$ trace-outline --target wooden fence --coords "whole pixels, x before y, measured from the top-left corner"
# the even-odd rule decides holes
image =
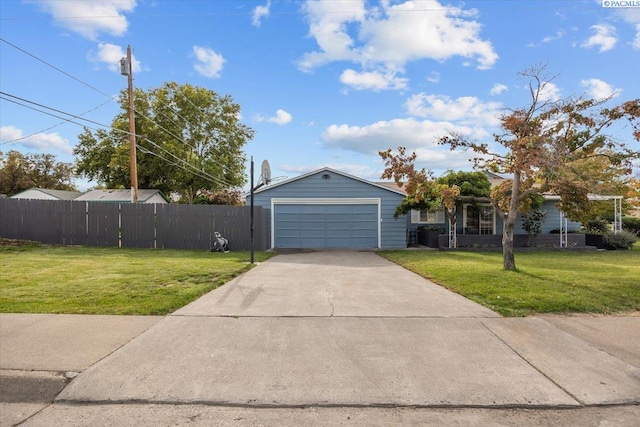
[[[0,199],[0,237],[30,240],[50,244],[148,248],[197,249],[207,250],[211,248],[214,232],[218,231],[229,240],[230,250],[251,250],[250,229],[250,207],[206,205],[110,203],[97,202]],[[254,249],[265,250],[269,248],[270,237],[268,210],[255,206],[254,215]]]

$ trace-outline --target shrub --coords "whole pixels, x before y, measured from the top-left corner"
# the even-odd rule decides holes
[[[640,237],[640,218],[630,217],[623,217],[622,220],[622,226],[623,230],[625,230],[636,235],[636,236]]]
[[[606,234],[609,229],[609,221],[602,219],[593,219],[588,221],[584,226],[585,231],[590,234]]]
[[[625,249],[630,249],[639,238],[634,234],[623,230],[616,234],[612,232],[608,233],[603,236],[603,243],[614,248]]]

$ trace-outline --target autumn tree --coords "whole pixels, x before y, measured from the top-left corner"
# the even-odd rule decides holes
[[[385,162],[385,169],[382,175],[382,179],[392,179],[407,192],[405,197],[395,211],[395,217],[408,213],[412,210],[431,211],[444,207],[450,225],[449,247],[457,247],[456,234],[451,232],[456,227],[457,217],[456,205],[460,197],[473,202],[480,198],[487,199],[490,195],[491,185],[487,175],[482,172],[448,171],[441,177],[435,178],[432,172],[424,169],[416,170],[415,165],[416,153],[407,156],[405,147],[399,147],[396,155],[389,149],[378,153]]]
[[[432,172],[422,168],[418,171],[415,167],[415,161],[417,157],[415,151],[407,156],[405,147],[398,147],[397,154],[393,153],[392,149],[378,152],[385,164],[385,169],[380,177],[383,179],[393,179],[397,186],[402,188],[406,195],[399,206],[397,206],[394,215],[395,218],[408,213],[413,209],[424,211],[434,210],[441,206],[441,200],[437,200],[440,194],[435,186],[435,179]]]
[[[231,190],[226,189],[218,191],[204,191],[196,197],[194,204],[226,205],[231,206],[242,206],[241,192],[236,190]]]
[[[627,185],[627,191],[625,195],[628,199],[631,206],[637,209],[640,209],[640,177],[633,177],[628,180]]]
[[[513,110],[501,117],[502,133],[494,135],[494,144],[480,143],[458,134],[452,134],[442,137],[440,142],[453,149],[470,149],[480,155],[474,160],[477,166],[499,173],[509,174],[510,178],[492,192],[504,221],[502,242],[503,252],[503,265],[506,270],[516,270],[513,241],[515,224],[519,213],[527,211],[533,195],[551,192],[561,197],[559,207],[570,218],[589,205],[588,196],[593,184],[588,176],[577,179],[574,168],[586,159],[605,157],[614,165],[630,166],[630,161],[640,155],[640,150],[606,134],[613,124],[622,120],[628,120],[631,125],[634,139],[640,140],[640,129],[637,122],[640,117],[640,99],[628,101],[607,109],[604,104],[609,100],[596,100],[580,98],[569,98],[554,102],[548,101],[544,95],[550,80],[546,74],[546,67],[540,65],[520,74],[529,81],[530,101],[526,107]]]
[[[169,82],[158,88],[148,90],[136,89],[134,95],[135,122],[138,151],[138,180],[140,188],[156,188],[167,194],[178,192],[187,203],[193,203],[200,192],[213,192],[240,187],[246,182],[244,145],[253,137],[255,131],[240,122],[240,106],[229,96],[222,96],[213,91],[200,87]],[[73,152],[77,157],[77,167],[80,174],[110,188],[130,187],[129,167],[128,110],[128,95],[124,90],[121,95],[121,111],[113,120],[110,130],[100,129],[92,133],[88,128],[79,137],[79,141]]]
[[[46,189],[76,191],[73,181],[74,177],[74,169],[72,164],[57,161],[55,155],[49,154],[23,154],[17,151],[10,151],[5,155],[0,151],[0,194],[5,194],[10,196],[34,187]]]

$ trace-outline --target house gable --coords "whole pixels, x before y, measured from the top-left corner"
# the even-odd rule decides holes
[[[79,201],[91,201],[106,202],[127,203],[131,202],[131,189],[108,189],[106,190],[93,190],[86,193],[75,199]],[[168,203],[167,198],[159,190],[151,189],[140,189],[138,192],[138,199],[140,203]]]
[[[328,168],[324,168],[274,185],[265,186],[254,193],[254,204],[271,209],[271,220],[274,245],[279,232],[276,221],[278,206],[285,206],[301,211],[297,215],[304,215],[303,210],[309,215],[320,215],[323,206],[340,206],[344,208],[351,207],[352,211],[351,215],[360,215],[356,212],[360,209],[368,209],[369,218],[373,215],[379,235],[377,247],[392,248],[406,247],[406,222],[404,218],[396,220],[392,216],[405,195],[399,190],[392,189]]]
[[[34,187],[11,196],[11,198],[16,199],[26,199],[49,200],[74,200],[83,193],[72,191],[59,190],[43,189]]]

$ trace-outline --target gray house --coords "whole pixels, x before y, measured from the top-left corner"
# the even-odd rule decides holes
[[[45,189],[34,187],[16,194],[9,198],[16,199],[48,200],[73,200],[80,196],[83,193],[72,191]]]
[[[106,202],[131,203],[131,189],[107,189],[105,190],[92,190],[85,193],[75,199],[76,201],[99,202]],[[154,189],[138,189],[138,202],[147,204],[152,203],[157,203],[164,204],[169,203],[169,201],[160,190]]]
[[[401,190],[375,183],[329,168],[323,168],[295,178],[260,188],[254,192],[254,205],[270,209],[271,237],[271,248],[346,248],[353,249],[376,248],[385,249],[406,247],[407,239],[407,221],[405,217],[394,219],[393,214],[405,195]]]

